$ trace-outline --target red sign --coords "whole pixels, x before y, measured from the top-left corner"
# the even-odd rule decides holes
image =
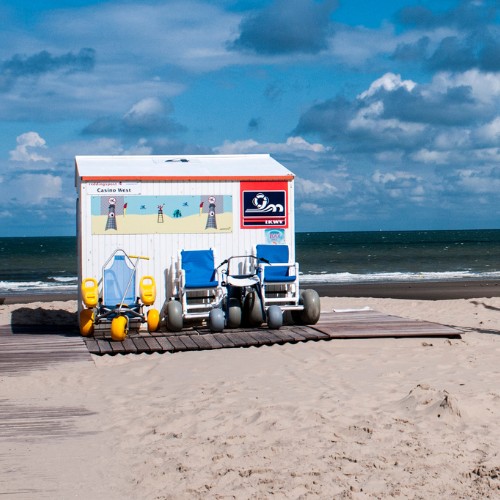
[[[243,181],[240,185],[241,221],[241,228],[266,228],[277,227],[288,228],[288,181],[274,181],[270,182],[262,181],[255,182]]]

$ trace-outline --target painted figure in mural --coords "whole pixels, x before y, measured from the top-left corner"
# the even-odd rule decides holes
[[[211,195],[208,199],[209,203],[209,211],[206,225],[205,229],[214,228],[212,229],[217,229],[216,216],[216,198],[212,196]]]
[[[123,207],[123,214],[124,218],[126,214],[126,208],[127,210],[128,203],[125,203]]]
[[[201,217],[203,209],[204,202],[201,202],[200,206],[199,215]]]
[[[189,202],[185,202],[184,201],[183,206],[187,206],[185,207],[189,206],[188,203]]]
[[[174,218],[178,218],[182,217],[182,215],[181,211],[177,209],[177,210],[174,211],[173,216]]]
[[[116,199],[112,197],[108,199],[108,216],[106,224],[105,231],[107,231],[112,229],[117,230],[116,219]]]

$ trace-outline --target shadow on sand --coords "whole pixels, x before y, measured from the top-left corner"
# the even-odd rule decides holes
[[[59,334],[64,333],[73,335],[78,333],[78,317],[77,312],[72,312],[62,309],[45,309],[41,307],[34,309],[25,307],[21,307],[12,311],[11,316],[11,325],[12,333],[33,334],[44,334],[55,333]]]

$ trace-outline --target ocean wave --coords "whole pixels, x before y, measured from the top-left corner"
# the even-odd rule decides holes
[[[403,282],[426,281],[452,281],[456,280],[491,279],[500,279],[500,272],[482,272],[460,271],[451,271],[449,272],[430,272],[414,273],[390,272],[362,274],[342,273],[326,274],[328,273],[312,274],[304,274],[300,276],[300,280],[305,283],[348,283]]]
[[[329,283],[336,284],[363,283],[406,282],[472,280],[477,279],[488,280],[500,279],[500,271],[490,272],[453,271],[451,272],[424,272],[420,273],[398,272],[390,272],[357,274],[345,272],[339,273],[301,274],[300,281],[304,283]],[[77,292],[77,277],[50,277],[48,281],[0,281],[0,293],[19,294],[37,294],[71,292]]]
[[[21,294],[25,293],[30,294],[55,293],[66,292],[77,292],[77,287],[76,283],[72,284],[65,282],[46,282],[42,281],[22,282],[0,281],[0,293]]]
[[[78,280],[79,279],[75,276],[73,277],[50,277],[47,279],[52,280],[53,280],[57,282],[67,283],[68,282],[72,282],[76,283]]]

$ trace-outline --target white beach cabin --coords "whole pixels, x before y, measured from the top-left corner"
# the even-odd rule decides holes
[[[285,243],[289,246],[291,262],[295,261],[294,204],[294,174],[265,153],[244,155],[168,156],[76,156],[77,220],[77,242],[79,293],[79,311],[82,307],[80,287],[84,278],[101,279],[102,267],[113,252],[120,248],[129,254],[149,257],[150,260],[141,260],[138,269],[138,277],[149,275],[155,277],[157,288],[156,309],[162,311],[172,292],[169,277],[172,264],[181,250],[200,250],[215,249],[218,263],[233,255],[249,255],[256,244]],[[279,209],[267,212],[259,202],[261,198]]]

